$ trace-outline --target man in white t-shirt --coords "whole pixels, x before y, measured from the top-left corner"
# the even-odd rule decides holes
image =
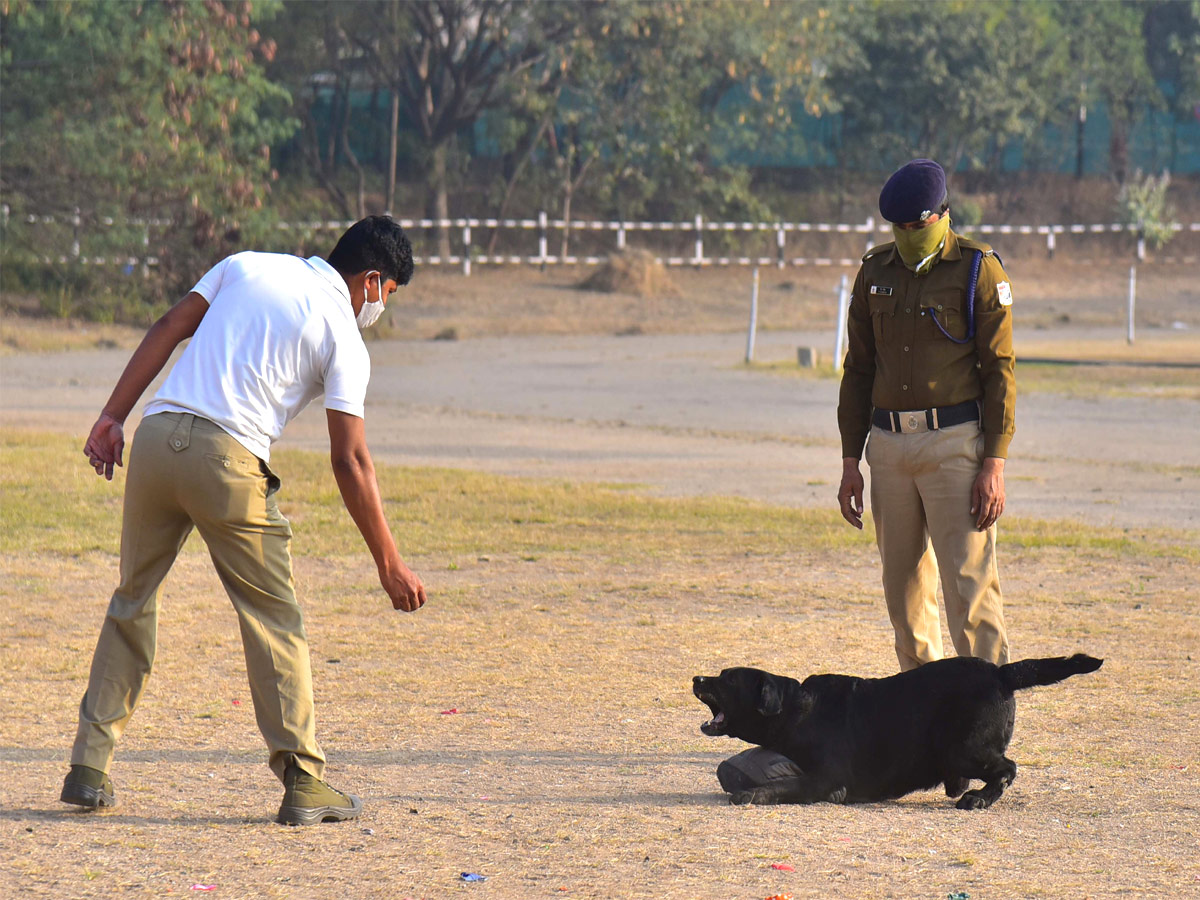
[[[270,750],[269,765],[286,787],[277,820],[288,825],[354,818],[362,802],[322,781],[325,759],[316,739],[308,648],[291,572],[290,527],[274,500],[281,482],[269,466],[270,449],[288,422],[314,399],[324,394],[334,476],[345,504],[375,560],[381,582],[395,609],[413,612],[426,602],[422,581],[403,563],[385,517],[364,428],[364,404],[371,363],[359,330],[376,321],[392,292],[409,282],[413,271],[412,249],[401,227],[389,217],[374,215],[347,229],[328,258],[245,252],[221,261],[152,326],[131,358],[83,448],[96,472],[111,480],[114,465],[122,465],[124,420],[180,343],[191,340],[145,412],[131,448],[122,526],[120,584],[112,596],[94,655],[88,687],[80,704],[79,725],[61,800],[89,808],[115,806],[114,788],[108,774],[115,746],[138,701],[154,660],[159,587],[192,528],[199,530],[239,619],[257,722]]]

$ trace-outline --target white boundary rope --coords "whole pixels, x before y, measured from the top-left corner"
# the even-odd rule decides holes
[[[607,259],[607,255],[561,256],[548,253],[549,232],[615,232],[617,250],[625,249],[628,232],[692,232],[695,236],[692,256],[658,256],[657,261],[669,267],[752,266],[800,267],[804,266],[857,267],[859,258],[787,257],[786,248],[787,234],[863,234],[871,244],[876,235],[890,236],[890,225],[870,218],[861,223],[750,222],[706,221],[698,214],[693,221],[622,221],[549,219],[544,211],[536,218],[499,218],[396,219],[405,229],[459,229],[462,252],[446,256],[432,255],[415,257],[420,264],[460,266],[468,276],[472,265],[522,265],[555,266],[600,265]],[[1045,236],[1048,256],[1054,257],[1058,235],[1113,234],[1127,233],[1137,237],[1137,259],[1145,260],[1144,242],[1135,224],[983,224],[970,227],[970,234]],[[775,256],[706,256],[702,240],[707,233],[775,233]],[[472,252],[472,231],[479,228],[538,231],[537,253],[527,255],[513,254],[490,255]],[[72,253],[60,255],[56,261],[100,265],[155,266],[159,261],[151,256],[86,257],[80,253],[81,216],[78,211],[71,217],[27,215],[22,220],[31,224],[70,224],[73,229]],[[278,230],[302,232],[343,231],[354,222],[341,220],[278,223]],[[120,226],[142,228],[144,246],[149,247],[149,228],[169,226],[172,220],[154,218],[119,220],[104,216],[97,223],[106,227]],[[1171,223],[1173,232],[1200,232],[1200,221],[1188,224]],[[1163,262],[1195,263],[1196,256],[1162,257]],[[3,211],[6,224],[10,213],[6,205]]]

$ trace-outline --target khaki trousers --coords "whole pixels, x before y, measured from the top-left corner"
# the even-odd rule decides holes
[[[87,690],[80,704],[79,725],[70,762],[108,772],[116,743],[128,723],[152,668],[156,646],[158,608],[161,584],[193,527],[202,535],[218,574],[238,616],[255,716],[270,751],[269,766],[281,778],[292,761],[319,779],[323,774],[324,756],[316,740],[309,654],[301,610],[294,596],[290,550],[291,529],[272,496],[280,482],[263,463],[213,422],[187,414],[163,413],[146,417],[138,427],[129,456],[121,544],[120,585],[112,596],[95,651]]]
[[[982,464],[983,436],[976,421],[935,431],[904,434],[872,428],[865,454],[871,473],[870,499],[882,563],[884,595],[895,634],[896,650],[902,672],[943,657],[941,630],[936,592],[940,573],[948,629],[958,656],[980,657],[1001,665],[1009,660],[996,558],[996,528],[978,531],[970,512],[973,486]]]

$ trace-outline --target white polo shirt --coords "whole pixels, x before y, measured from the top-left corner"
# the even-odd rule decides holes
[[[206,299],[210,305],[196,332],[144,413],[187,412],[213,421],[259,458],[268,461],[271,447],[290,420],[323,393],[325,407],[363,418],[366,391],[370,375],[370,359],[355,319],[347,287],[341,275],[320,257],[303,258],[282,254],[244,252],[230,256],[212,268],[192,289]]]

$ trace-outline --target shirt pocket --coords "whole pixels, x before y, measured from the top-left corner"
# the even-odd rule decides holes
[[[967,339],[969,326],[965,308],[965,297],[961,290],[954,289],[944,290],[935,291],[921,298],[916,335],[918,341],[932,342],[952,340],[963,342]]]
[[[889,343],[893,338],[896,330],[895,315],[897,300],[896,296],[869,295],[868,304],[875,340],[877,345]]]

